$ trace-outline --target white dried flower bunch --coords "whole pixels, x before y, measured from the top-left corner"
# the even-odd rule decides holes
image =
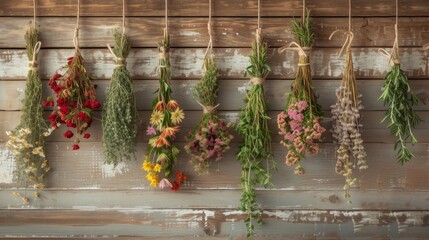
[[[346,180],[345,184],[343,188],[345,191],[344,198],[350,198],[349,189],[354,186],[356,179],[352,175],[352,170],[357,167],[360,170],[367,169],[366,154],[363,143],[361,130],[362,126],[361,122],[362,118],[360,111],[364,108],[362,104],[361,97],[362,95],[358,93],[356,81],[353,69],[353,64],[351,58],[351,51],[347,52],[345,69],[342,81],[340,87],[336,91],[337,100],[335,104],[331,106],[332,120],[333,122],[332,131],[334,142],[337,147],[337,155],[336,172],[344,176]]]

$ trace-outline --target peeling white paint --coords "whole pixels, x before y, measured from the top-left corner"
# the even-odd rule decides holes
[[[13,155],[10,152],[5,146],[1,146],[0,149],[0,183],[9,184],[13,183],[13,174],[15,167],[15,163]]]
[[[179,31],[179,36],[189,37],[198,36],[200,35],[200,33],[195,31],[181,31],[180,33]]]
[[[102,177],[103,179],[107,178],[111,178],[117,176],[115,175],[120,175],[125,174],[129,172],[129,166],[124,162],[120,162],[116,167],[112,164],[102,164],[101,167]]]

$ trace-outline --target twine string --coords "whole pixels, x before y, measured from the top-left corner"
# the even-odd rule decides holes
[[[108,49],[109,49],[110,52],[113,56],[115,60],[116,66],[119,67],[125,66],[125,59],[120,57],[117,57],[113,50],[109,44],[106,44]]]
[[[259,59],[259,48],[261,37],[260,38],[261,33],[260,20],[260,0],[258,0],[258,10],[257,23],[257,27],[255,35],[256,39],[257,56]]]
[[[264,84],[265,80],[265,78],[259,77],[252,77],[251,79],[250,77],[249,83],[253,84],[254,85],[260,85]]]
[[[340,57],[344,51],[346,49],[350,49],[351,47],[354,36],[353,32],[352,31],[348,31],[336,30],[330,35],[329,40],[331,40],[335,34],[339,32],[343,32],[346,36],[345,41],[338,55]]]
[[[79,34],[79,26],[80,10],[80,0],[77,0],[78,4],[77,5],[77,16],[76,27],[74,33],[73,43],[75,47],[76,50],[79,50],[79,38],[78,40]]]
[[[203,113],[206,114],[213,114],[220,105],[221,104],[218,104],[214,106],[206,106],[201,103],[202,102],[196,101],[203,109]]]
[[[209,52],[211,57],[213,54],[213,45],[212,28],[212,0],[209,0],[209,15],[208,26],[207,24],[208,30],[209,40],[207,48],[204,55],[204,60],[207,59]],[[206,62],[205,60],[203,63],[203,68],[206,69]]]
[[[303,1],[302,6],[303,4],[303,8],[302,12],[303,10],[302,17],[302,23],[306,22],[305,21],[306,9],[306,1],[304,0]]]
[[[384,49],[380,48],[379,50],[378,48],[378,53],[386,57],[391,65],[400,64],[399,54],[399,50],[398,31],[398,24],[399,8],[399,4],[398,0],[396,0],[396,12],[395,33],[395,37],[392,49],[390,53],[389,53]]]
[[[164,37],[167,37],[168,35],[168,0],[165,0],[165,24],[164,33]]]
[[[36,0],[33,0],[33,24],[35,28],[36,26]]]
[[[38,54],[41,48],[41,43],[39,40],[35,45],[33,49],[33,54],[32,59],[33,60],[29,61],[28,70],[31,71],[36,71],[38,70],[37,59]]]
[[[123,0],[122,3],[123,6],[122,11],[122,27],[123,31],[122,32],[122,36],[126,35],[125,34],[126,29],[125,28],[125,0]]]

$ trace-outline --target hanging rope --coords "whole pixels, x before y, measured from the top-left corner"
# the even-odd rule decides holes
[[[306,8],[306,2],[307,1],[303,0],[303,5],[302,3],[303,7],[302,20],[303,24],[305,22]]]
[[[33,15],[34,19],[33,17],[33,24],[35,28],[36,26],[36,0],[33,0]]]
[[[308,53],[308,51],[311,49],[307,47],[302,47],[296,42],[291,42],[290,44],[279,49],[278,50],[279,53],[281,53],[287,50],[298,51],[299,56],[302,57],[307,57]],[[310,63],[298,63],[298,66],[305,66],[310,65]]]
[[[74,32],[74,36],[73,43],[76,50],[79,50],[79,38],[78,40],[79,34],[79,26],[80,10],[80,0],[77,0],[78,4],[77,5],[77,14],[76,27]]]
[[[210,53],[211,56],[213,53],[213,46],[212,29],[212,0],[209,0],[209,12],[208,29],[209,40],[208,45],[206,51],[204,55],[204,59],[206,59],[209,53]],[[205,62],[204,60],[203,67],[205,69],[206,69]]]
[[[261,35],[260,18],[260,0],[258,0],[258,8],[257,13],[258,11],[257,22],[257,27],[255,35],[256,39],[257,53],[258,59],[259,57],[259,46],[261,38],[260,35]]]
[[[117,67],[120,67],[125,66],[125,59],[120,57],[117,57],[116,55],[109,44],[106,44],[110,52],[114,57],[115,61]],[[122,1],[123,6],[122,11],[122,41],[124,41],[125,37],[125,30],[126,32],[125,23],[125,0]]]
[[[168,34],[168,0],[165,0],[165,25],[164,32],[164,36],[167,36]]]
[[[351,30],[351,0],[349,0],[349,12],[348,31],[336,30],[330,34],[329,40],[331,40],[335,34],[339,32],[343,32],[344,35],[346,35],[346,38],[344,43],[338,55],[340,57],[345,49],[351,49],[351,47],[354,36],[353,32]]]
[[[41,42],[39,40],[35,45],[33,50],[33,54],[32,59],[33,60],[29,61],[28,70],[31,71],[38,71],[37,56],[40,50],[41,46]]]
[[[396,0],[396,13],[395,32],[395,37],[393,46],[391,52],[389,53],[384,49],[380,48],[379,50],[378,48],[378,53],[386,57],[391,65],[398,64],[400,64],[399,53],[398,33],[398,28],[399,8],[399,4],[398,0]]]

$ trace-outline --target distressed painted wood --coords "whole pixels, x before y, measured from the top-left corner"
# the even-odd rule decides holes
[[[50,188],[129,189],[148,189],[148,184],[144,177],[144,173],[141,169],[141,164],[147,147],[146,143],[137,143],[137,161],[126,161],[115,168],[111,165],[104,165],[103,149],[101,143],[86,142],[83,140],[80,151],[71,151],[71,142],[50,142],[47,146],[47,157],[53,170],[48,175],[47,184]],[[368,154],[367,161],[370,168],[362,172],[356,171],[355,175],[358,179],[356,189],[367,190],[392,190],[394,195],[395,190],[420,191],[429,191],[429,185],[426,174],[429,170],[429,157],[428,144],[422,143],[411,148],[416,157],[410,162],[403,166],[396,163],[393,144],[373,143],[366,143],[365,147]],[[321,148],[319,154],[315,156],[308,156],[303,162],[303,167],[307,170],[305,175],[293,175],[293,168],[287,167],[284,163],[284,157],[287,149],[275,142],[273,146],[273,153],[278,164],[278,171],[273,176],[274,189],[305,190],[340,190],[344,184],[344,178],[335,173],[335,147],[330,143],[321,144]],[[241,167],[235,158],[235,154],[238,150],[238,144],[233,144],[223,160],[217,163],[212,163],[210,175],[199,175],[193,171],[192,165],[188,162],[190,158],[183,150],[178,156],[179,160],[175,166],[175,170],[183,170],[189,177],[187,189],[239,189]],[[12,187],[16,186],[13,181],[13,159],[2,145],[0,153],[0,187]],[[182,149],[183,143],[177,145]]]
[[[2,210],[2,217],[0,217],[0,236],[44,236],[48,235],[61,236],[67,235],[71,237],[96,236],[150,236],[154,237],[181,236],[197,236],[238,237],[244,234],[244,225],[242,221],[245,216],[239,212],[228,210],[208,210],[204,209],[198,210],[190,209],[178,210],[172,209],[158,210],[147,209],[138,211],[128,210],[86,211],[60,210],[44,211],[26,210],[14,211]],[[271,210],[264,213],[266,220],[263,231],[257,229],[256,236],[260,235],[265,238],[270,237],[276,239],[284,236],[300,238],[307,235],[320,236],[343,237],[370,237],[375,233],[385,237],[400,236],[404,234],[415,237],[423,237],[427,236],[426,228],[427,224],[428,212],[420,211],[391,212],[361,211],[280,211]],[[29,227],[24,230],[20,229],[16,224],[26,223]],[[385,229],[379,232],[374,232],[374,226]],[[335,229],[336,233],[331,233]]]
[[[257,0],[218,0],[213,2],[214,16],[257,16]],[[261,3],[262,8],[261,12],[262,16],[301,16],[302,12],[302,0],[266,0]],[[353,13],[356,16],[395,16],[395,11],[394,4],[388,0],[380,0],[375,3],[371,0],[362,0],[354,2]],[[121,16],[120,0],[86,0],[82,6],[81,14],[84,16]],[[75,16],[76,12],[76,2],[72,0],[38,0],[38,16]],[[169,4],[170,16],[208,16],[208,3],[203,1],[195,0],[179,0],[173,1]],[[340,0],[321,1],[317,0],[307,0],[307,4],[308,8],[312,9],[314,16],[348,16],[348,7],[347,2]],[[147,0],[143,2],[138,0],[128,0],[127,7],[127,16],[164,16],[164,5],[157,0]],[[32,0],[21,0],[19,3],[15,0],[2,0],[0,3],[0,16],[33,16]],[[425,0],[413,0],[401,5],[400,16],[427,16],[429,9],[429,3]]]
[[[249,47],[253,39],[254,29],[257,24],[256,19],[240,18],[216,18],[213,22],[214,47]],[[385,47],[393,44],[395,18],[353,18],[353,30],[355,34],[353,45],[362,47],[366,46],[371,47],[378,46]],[[207,18],[173,18],[169,24],[172,47],[205,47],[208,41],[207,24]],[[122,24],[122,18],[95,18],[81,18],[80,39],[80,47],[104,48],[107,43],[114,45],[112,34],[114,28],[120,28]],[[46,48],[56,48],[73,47],[73,31],[75,24],[75,18],[65,17],[42,17],[37,20],[40,26],[42,46]],[[128,34],[133,47],[153,47],[162,38],[163,18],[144,18],[132,17],[127,19]],[[400,18],[399,33],[399,42],[401,46],[411,46],[420,47],[428,41],[429,31],[429,19],[425,17],[414,17],[412,18]],[[341,47],[345,39],[340,35],[329,41],[330,32],[339,29],[347,30],[344,22],[348,21],[347,18],[317,18],[313,20],[316,39],[314,47]],[[270,47],[281,47],[294,40],[294,36],[290,32],[292,18],[267,18],[263,20],[263,35]],[[10,34],[0,36],[0,48],[24,48],[25,44],[23,36],[32,18],[19,18],[8,17],[1,19],[0,32],[10,32]],[[16,41],[8,41],[12,38]]]
[[[202,66],[205,48],[175,48],[170,51],[173,78],[179,79],[191,79],[200,78],[202,73]],[[354,48],[354,65],[356,69],[356,77],[365,79],[382,78],[389,68],[388,60],[377,52],[378,48]],[[249,64],[248,56],[250,52],[250,48],[217,48],[215,52],[219,70],[219,77],[231,79],[243,78],[244,71]],[[344,57],[338,57],[339,48],[314,48],[311,54],[312,68],[314,78],[339,78],[342,74],[344,63]],[[151,48],[132,49],[127,61],[133,79],[157,79],[156,71],[158,64],[158,50]],[[0,52],[0,79],[21,79],[26,77],[28,61],[25,50],[3,49]],[[103,49],[83,49],[82,54],[86,60],[88,74],[95,79],[110,79],[114,66],[114,61],[107,48]],[[401,58],[402,68],[410,78],[428,78],[428,65],[427,54],[420,48],[401,48]],[[276,49],[270,49],[268,54],[269,64],[273,70],[267,78],[294,79],[298,55],[296,51],[279,54]],[[74,49],[42,49],[40,56],[40,70],[42,78],[48,78],[54,74],[56,70],[65,64],[67,58],[73,55]]]
[[[379,123],[384,115],[384,111],[362,111],[363,119],[362,124],[363,138],[365,142],[372,143],[394,143],[396,139],[387,128],[387,123]],[[7,141],[6,131],[14,129],[20,116],[20,111],[4,111],[0,118],[0,142]],[[202,111],[185,111],[186,119],[181,125],[181,129],[177,136],[176,142],[183,142],[189,131],[193,130],[200,119],[202,115]],[[140,121],[138,125],[139,129],[137,139],[138,142],[145,142],[149,140],[146,134],[146,126],[148,126],[151,111],[139,111],[139,117]],[[101,122],[101,112],[96,112],[94,116],[95,120],[88,131],[91,135],[90,142],[101,142],[102,135]],[[417,126],[415,135],[419,142],[429,142],[429,121],[424,121]],[[47,141],[52,142],[67,142],[74,141],[74,139],[68,139],[63,137],[64,129],[62,126],[58,131],[54,131]],[[273,141],[277,142],[281,140],[281,136],[277,134],[277,128],[275,123],[277,115],[280,111],[270,111],[269,114],[272,119],[272,123],[270,127],[273,134]],[[221,111],[217,113],[224,119],[229,122],[234,123],[238,122],[238,111]],[[321,125],[327,129],[331,128],[330,112],[326,111]],[[429,113],[425,111],[419,111],[419,114],[422,119],[429,120]],[[234,137],[233,142],[241,142],[242,138],[231,128]],[[327,132],[324,136],[324,142],[332,142],[331,134]],[[45,115],[47,120],[47,115],[51,112],[47,111]]]
[[[246,91],[250,85],[248,80],[219,80],[220,87],[218,99],[220,104],[219,110],[237,111],[241,109]],[[0,81],[0,110],[22,110],[22,105],[21,100],[23,99],[25,90],[25,81]],[[266,96],[270,110],[279,111],[284,109],[286,98],[286,94],[290,92],[291,80],[270,80],[265,82]],[[383,80],[362,80],[357,82],[363,94],[362,99],[365,110],[385,110],[382,102],[378,100],[383,84]],[[173,96],[182,106],[186,110],[201,110],[201,106],[196,103],[192,95],[192,89],[199,80],[172,80]],[[158,86],[158,80],[135,80],[134,83],[136,93],[137,107],[140,110],[151,110],[151,104],[155,96],[154,93]],[[320,80],[314,80],[314,86],[319,97],[318,101],[325,110],[330,110],[330,106],[336,102],[335,90],[339,85],[339,80]],[[429,86],[427,80],[409,80],[414,91],[420,99],[422,103],[415,109],[422,110],[429,110]],[[104,101],[109,82],[108,80],[98,81],[93,81],[97,86],[96,90],[98,99],[102,102]],[[52,95],[52,91],[49,88],[48,81],[44,81],[44,96]]]

